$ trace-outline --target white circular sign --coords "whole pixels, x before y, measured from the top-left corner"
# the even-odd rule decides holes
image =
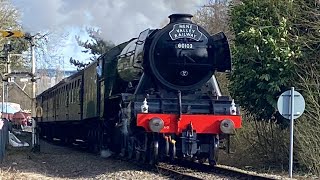
[[[279,113],[285,118],[288,119],[292,118],[291,117],[291,97],[292,95],[291,90],[288,90],[281,94],[279,98],[278,99],[277,105]],[[294,109],[293,114],[293,119],[295,119],[301,116],[303,113],[305,109],[305,101],[303,97],[299,92],[295,91],[294,92],[294,96],[293,105]]]

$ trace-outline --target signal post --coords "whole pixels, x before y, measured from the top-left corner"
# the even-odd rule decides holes
[[[11,76],[18,75],[23,75],[28,74],[31,78],[32,85],[31,104],[31,115],[34,119],[36,116],[35,100],[36,96],[36,88],[35,69],[36,69],[34,48],[35,44],[34,39],[35,41],[35,38],[20,31],[14,31],[0,30],[0,37],[7,38],[13,37],[16,38],[24,38],[30,42],[31,60],[32,67],[31,68],[31,73],[29,72],[16,72],[13,74],[11,73],[10,60],[10,55],[9,53],[12,49],[10,43],[6,44],[5,45],[4,47],[6,63],[6,71],[3,75],[2,73],[3,87],[3,96],[2,101],[4,105],[4,85],[6,81],[7,83]],[[35,131],[36,127],[35,128],[36,122],[37,121],[33,120],[32,139],[32,150],[35,151],[39,151],[39,141],[37,135],[38,132]],[[2,112],[4,112],[3,107],[2,108]],[[1,145],[0,148],[1,150]]]

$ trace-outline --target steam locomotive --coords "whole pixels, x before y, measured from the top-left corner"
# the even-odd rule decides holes
[[[212,165],[216,165],[218,158],[218,151],[223,147],[229,149],[230,137],[236,129],[241,127],[241,118],[238,107],[230,97],[222,95],[215,76],[215,72],[226,72],[231,70],[231,57],[227,38],[223,32],[211,36],[201,27],[191,21],[192,15],[186,14],[173,14],[169,16],[170,22],[161,29],[148,29],[140,33],[138,37],[118,45],[101,56],[84,69],[71,76],[64,79],[56,85],[37,96],[37,105],[42,111],[42,116],[38,118],[38,124],[41,130],[40,135],[48,139],[56,138],[66,143],[81,141],[85,142],[91,150],[96,151],[107,148],[121,155],[138,160],[154,164],[161,160],[196,159],[202,162],[207,161]]]

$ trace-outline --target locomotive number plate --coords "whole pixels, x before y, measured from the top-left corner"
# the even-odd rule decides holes
[[[189,43],[178,43],[176,46],[176,48],[181,49],[193,49],[193,44]]]

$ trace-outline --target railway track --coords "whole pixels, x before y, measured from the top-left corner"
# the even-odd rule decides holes
[[[230,167],[217,166],[214,168],[210,170],[216,173],[227,174],[238,179],[243,179],[266,180],[274,180],[277,178],[263,176],[255,173],[252,173],[237,169],[230,169]],[[202,166],[208,166],[204,168],[209,168],[209,165],[204,165]]]
[[[163,163],[159,163],[156,167],[158,173],[171,177],[175,179],[192,179],[196,180],[203,179],[242,179],[251,180],[249,179],[256,180],[273,180],[277,178],[264,176],[261,175],[248,172],[228,167],[220,166],[219,165],[213,168],[207,164],[200,164],[192,162],[184,162],[182,163],[171,164]]]
[[[156,166],[158,173],[159,173],[166,176],[171,177],[169,178],[184,180],[182,179],[197,180],[201,180],[203,179],[196,176],[188,174],[184,173],[186,172],[181,172],[177,170],[175,170],[171,168],[166,167],[162,165],[158,165]]]

